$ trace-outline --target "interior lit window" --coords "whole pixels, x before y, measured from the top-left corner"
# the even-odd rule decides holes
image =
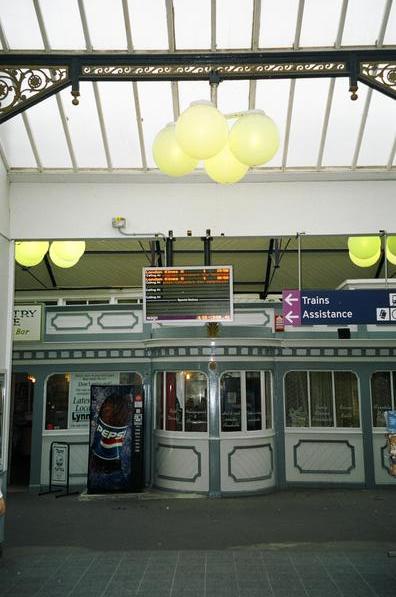
[[[224,373],[221,378],[220,385],[221,407],[221,432],[248,432],[259,431],[272,428],[272,404],[271,375],[269,371],[236,371]]]
[[[396,379],[396,372],[384,371],[374,372],[371,378],[372,415],[373,427],[386,427],[385,412],[394,409],[395,405],[394,395]]]

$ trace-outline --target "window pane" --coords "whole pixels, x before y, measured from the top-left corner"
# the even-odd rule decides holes
[[[222,376],[221,381],[221,429],[226,432],[237,431],[241,431],[241,388],[240,373],[227,373]]]
[[[285,399],[286,421],[286,426],[293,427],[304,427],[308,426],[308,400],[307,377],[307,373],[303,371],[301,372],[291,372],[286,375],[285,380]]]
[[[268,370],[264,373],[265,379],[265,401],[266,423],[266,429],[272,429],[272,393],[271,378],[271,374]]]
[[[202,432],[207,432],[207,383],[205,375],[199,372],[185,372],[185,431]]]
[[[311,425],[315,427],[329,427],[334,425],[332,390],[332,377],[331,372],[310,372],[310,389],[311,411]]]
[[[156,429],[163,429],[163,379],[164,373],[157,373],[155,380],[156,385],[155,389],[156,397]]]
[[[386,423],[384,415],[384,412],[392,409],[391,387],[390,372],[377,372],[373,374],[371,381],[372,405],[373,427],[386,427]]]
[[[359,405],[357,381],[356,376],[350,372],[334,372],[335,392],[336,416],[336,423],[337,427],[360,427]]]
[[[246,372],[246,398],[247,420],[247,430],[260,430],[262,426],[261,399],[261,394],[260,371],[255,372]]]
[[[120,384],[137,385],[141,385],[142,383],[142,379],[141,375],[135,372],[120,372]]]
[[[1,469],[5,468],[2,462],[3,446],[3,438],[2,434],[3,426],[3,422],[4,400],[4,376],[0,374],[0,461]]]
[[[184,388],[181,390],[180,375],[173,372],[167,372],[166,374],[166,430],[175,431],[182,431],[182,425],[183,411],[182,404],[184,404]]]
[[[49,377],[47,381],[46,404],[46,416],[45,429],[49,430],[54,429],[67,429],[68,413],[68,398],[69,392],[70,374],[54,374]]]

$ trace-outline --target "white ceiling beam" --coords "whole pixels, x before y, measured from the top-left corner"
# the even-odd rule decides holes
[[[9,49],[9,44],[5,34],[4,30],[2,26],[1,19],[0,22],[0,41],[4,52],[9,52],[10,48]]]
[[[33,3],[38,23],[45,50],[48,52],[50,51],[50,45],[48,36],[40,5],[39,0],[33,0]]]
[[[392,168],[393,163],[395,159],[396,153],[396,135],[395,138],[392,149],[391,150],[387,165],[387,170],[391,170]]]
[[[389,18],[392,7],[393,0],[387,0],[386,4],[385,4],[383,17],[376,45],[380,49],[383,45],[383,43],[385,35],[389,20]]]
[[[38,170],[41,171],[43,169],[41,160],[35,140],[31,128],[30,123],[28,118],[27,111],[23,111],[21,115],[28,137],[32,150],[37,166]]]
[[[132,35],[130,20],[129,8],[128,4],[128,0],[122,0],[123,13],[124,17],[124,21],[126,33],[127,45],[128,52],[132,53],[134,49]]]
[[[140,150],[141,154],[142,166],[145,171],[148,169],[146,152],[145,145],[144,135],[140,105],[140,102],[138,90],[138,86],[137,82],[132,82],[135,110],[139,140]]]
[[[287,159],[289,147],[292,117],[294,105],[294,100],[296,80],[292,79],[290,83],[288,105],[286,122],[283,153],[282,160],[282,168],[285,169],[287,165]],[[296,24],[295,35],[293,45],[293,49],[295,50],[299,49],[303,17],[305,5],[305,0],[299,0],[298,10]]]
[[[93,50],[93,46],[91,41],[86,13],[84,4],[83,0],[78,0],[78,5],[83,31],[86,47],[87,52],[92,52]]]
[[[217,9],[216,0],[211,0],[211,51],[216,51],[217,47]]]
[[[0,142],[0,156],[3,163],[4,167],[7,172],[11,169],[10,168],[5,152],[1,143],[1,140]]]
[[[251,48],[252,50],[257,51],[259,46],[260,25],[261,11],[261,0],[254,0],[253,5],[252,31]],[[253,79],[249,81],[249,109],[252,110],[256,107],[256,97],[257,81]]]
[[[173,0],[166,0],[166,18],[167,22],[168,42],[170,53],[175,52],[176,48],[175,29],[174,13],[174,9]],[[172,81],[171,84],[172,101],[174,121],[178,119],[180,112],[179,89],[177,81]]]
[[[322,165],[324,151],[327,135],[335,87],[335,77],[330,82],[325,111],[318,154],[316,169],[319,170]],[[348,5],[348,0],[343,0],[341,8],[336,39],[334,45],[336,49],[340,49],[344,29]]]
[[[102,140],[105,152],[107,165],[110,170],[113,168],[107,133],[106,129],[106,125],[104,117],[102,104],[101,101],[98,82],[94,81],[93,86],[94,93],[96,106],[100,125]]]

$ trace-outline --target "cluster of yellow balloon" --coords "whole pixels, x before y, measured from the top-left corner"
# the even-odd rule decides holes
[[[45,241],[22,241],[16,242],[15,251],[15,259],[21,265],[27,267],[31,267],[39,264],[43,259],[49,248],[49,255],[53,263],[59,267],[64,268],[69,268],[77,264],[85,250],[85,241],[53,241],[49,247],[49,242]]]
[[[371,236],[365,237],[349,237],[348,242],[349,256],[352,262],[359,267],[370,267],[376,263],[379,260],[381,252],[381,240],[379,236]],[[388,236],[386,240],[386,256],[389,262],[396,265],[396,236]]]
[[[200,160],[204,160],[204,168],[211,179],[222,184],[229,184],[237,182],[243,178],[250,167],[264,164],[274,156],[279,147],[279,134],[275,123],[262,111],[257,110],[227,117],[238,119],[229,131],[227,119],[211,102],[199,101],[193,103],[181,114],[176,123],[169,124],[157,134],[153,144],[153,155],[155,163],[162,172],[170,176],[178,177],[192,172]]]

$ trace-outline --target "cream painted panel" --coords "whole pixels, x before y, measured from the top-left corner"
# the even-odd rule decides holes
[[[251,492],[263,490],[275,486],[275,474],[274,437],[271,435],[262,436],[248,437],[244,436],[227,439],[221,439],[221,488],[222,492]]]
[[[286,432],[285,439],[286,467],[286,482],[337,483],[364,483],[365,477],[363,455],[363,441],[361,433],[333,432],[314,433],[301,431],[302,432]]]
[[[275,236],[290,235],[303,231],[307,234],[366,234],[389,229],[389,222],[396,221],[396,181],[352,181],[243,183],[232,185],[170,183],[147,184],[102,182],[68,184],[66,176],[64,183],[51,183],[12,182],[10,190],[11,222],[11,235],[15,238],[120,238],[119,233],[111,225],[113,216],[124,216],[127,220],[127,230],[135,234],[164,233],[171,229],[176,237],[186,236],[186,231],[192,229],[192,236],[202,236],[209,227],[213,236]],[[376,209],[373,210],[372,198],[376,196]]]
[[[209,489],[209,463],[208,440],[194,437],[188,438],[180,438],[163,434],[157,432],[155,443],[154,465],[155,485],[160,488],[189,492],[207,492]]]

